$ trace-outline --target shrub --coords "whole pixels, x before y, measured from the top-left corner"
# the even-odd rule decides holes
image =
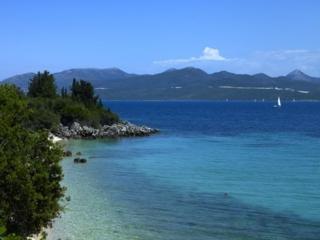
[[[28,108],[27,100],[15,87],[9,86],[0,86],[0,193],[0,211],[2,224],[6,230],[6,239],[13,239],[13,233],[24,238],[30,235],[39,233],[42,228],[50,225],[52,220],[59,214],[61,207],[58,200],[63,196],[64,189],[60,184],[62,177],[62,170],[59,164],[62,157],[62,151],[60,147],[52,143],[48,138],[48,132],[41,130],[32,131],[24,126],[25,122],[30,121],[30,108]]]

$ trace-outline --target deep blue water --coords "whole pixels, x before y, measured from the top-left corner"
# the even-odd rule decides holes
[[[282,109],[273,108],[273,103],[233,102],[160,102],[156,101],[126,102],[114,101],[105,103],[114,111],[119,113],[122,118],[138,124],[143,124],[161,129],[161,133],[150,137],[122,139],[115,140],[73,141],[66,142],[66,147],[74,152],[79,150],[90,160],[84,165],[74,165],[71,158],[66,158],[63,162],[65,174],[65,184],[68,188],[67,195],[72,196],[66,212],[58,219],[49,235],[49,239],[160,239],[185,240],[215,239],[219,240],[244,239],[320,239],[320,103],[312,102],[284,103]]]
[[[319,136],[320,132],[320,102],[287,102],[281,109],[277,108],[273,108],[274,103],[270,102],[223,102],[201,101],[171,101],[167,102],[157,101],[143,101],[137,102],[133,101],[123,102],[114,101],[105,104],[109,106],[123,118],[137,123],[151,125],[159,128],[166,133],[183,135],[187,134],[226,135],[235,135],[243,133],[272,132],[296,132]]]

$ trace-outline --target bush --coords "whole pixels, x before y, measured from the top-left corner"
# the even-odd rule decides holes
[[[64,89],[62,97],[57,96],[53,76],[46,71],[36,75],[30,83],[28,97],[24,95],[22,91],[12,85],[0,85],[0,92],[0,240],[13,240],[24,239],[28,236],[39,233],[41,229],[50,226],[52,219],[58,216],[62,208],[58,201],[64,196],[64,189],[60,184],[63,177],[62,170],[59,164],[63,154],[62,148],[48,140],[48,131],[54,131],[58,124],[70,125],[75,121],[96,127],[106,124],[111,124],[120,120],[118,116],[102,106],[101,100],[95,95],[91,84],[84,81],[75,84],[73,95],[69,96]]]
[[[65,125],[69,125],[76,121],[79,122],[86,122],[86,120],[87,120],[94,117],[92,116],[90,116],[90,114],[88,110],[84,105],[77,103],[71,103],[73,104],[63,106],[63,108],[59,109],[58,110],[60,117],[61,123]]]
[[[105,109],[100,110],[102,109],[98,110],[100,111],[100,124],[103,125],[110,125],[114,123],[119,122],[119,118],[118,115],[117,115],[109,110],[108,108],[107,110]]]
[[[117,115],[106,109],[97,105],[92,105],[94,104],[87,105],[79,101],[74,100],[70,97],[65,97],[63,98],[58,98],[54,100],[53,111],[60,116],[60,122],[64,125],[70,125],[75,121],[83,124],[95,127],[100,127],[98,126],[106,124],[110,124],[120,121]]]
[[[44,129],[50,131],[56,129],[60,122],[60,118],[59,115],[52,111],[52,103],[53,101],[49,99],[37,98],[33,98],[28,100],[29,115],[28,120],[24,124],[25,127],[32,130],[39,130]]]
[[[3,225],[3,223],[1,223],[0,226],[0,240],[22,240],[22,237],[18,236],[15,234],[7,234],[6,226],[5,228]]]
[[[65,88],[61,90],[61,96],[52,98],[48,96],[56,96],[53,76],[46,71],[43,73],[38,73],[31,81],[28,95],[33,97],[29,99],[29,108],[32,109],[29,119],[25,125],[32,130],[43,129],[54,131],[60,122],[64,125],[70,125],[74,122],[79,122],[79,123],[95,127],[106,124],[111,124],[119,121],[118,116],[109,110],[104,108],[101,101],[98,96],[95,95],[93,86],[90,83],[83,80],[78,81],[74,79],[71,89],[71,95],[69,96]]]
[[[27,99],[13,86],[0,86],[0,213],[2,224],[6,230],[6,235],[5,239],[13,239],[13,232],[24,239],[29,235],[39,233],[43,227],[48,227],[51,223],[52,219],[59,215],[61,208],[59,201],[64,192],[64,188],[60,185],[63,175],[59,163],[62,157],[62,151],[60,147],[52,143],[48,138],[48,132],[42,130],[32,131],[24,126],[26,122],[30,121],[31,113],[27,103]]]

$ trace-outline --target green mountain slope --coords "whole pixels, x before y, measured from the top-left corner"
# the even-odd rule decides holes
[[[161,73],[140,75],[127,73],[117,68],[99,69],[88,68],[86,69],[71,69],[53,74],[59,87],[69,87],[73,78],[82,79],[91,82],[101,97],[112,99],[141,99],[146,100],[183,99],[207,99],[222,100],[226,99],[251,100],[272,100],[280,96],[285,99],[295,99],[316,100],[320,99],[320,78],[311,77],[298,70],[292,72],[285,76],[275,77],[271,77],[263,73],[253,75],[245,74],[236,74],[224,71],[209,74],[200,69],[191,67],[180,69],[170,69]],[[28,81],[32,76],[32,72],[27,74],[19,75],[2,81],[6,83],[13,83],[24,89],[27,89]]]

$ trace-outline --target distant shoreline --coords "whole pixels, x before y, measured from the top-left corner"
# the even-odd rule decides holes
[[[149,99],[140,99],[142,100],[136,99],[123,99],[125,100],[117,99],[112,99],[102,98],[103,103],[104,102],[248,102],[265,103],[272,103],[276,101],[276,99],[272,100],[262,100],[256,99],[256,102],[254,99],[248,100],[229,99],[226,101],[226,99],[219,99],[221,100],[215,99],[166,99],[162,100],[158,99],[157,100]],[[310,99],[298,100],[296,99],[293,101],[293,99],[289,100],[285,99],[282,99],[283,102],[316,102],[320,102],[320,100],[314,99],[315,100]]]
[[[73,78],[85,80],[90,83],[101,98],[105,98],[117,100],[173,100],[177,99],[208,100],[222,100],[226,99],[249,100],[260,99],[271,100],[275,99],[279,96],[283,99],[320,100],[320,78],[316,77],[310,76],[297,69],[283,76],[270,76],[264,73],[252,74],[243,74],[221,71],[209,73],[199,68],[193,67],[186,67],[178,69],[170,69],[162,72],[151,74],[140,74],[128,73],[120,69],[116,68],[94,69],[96,68],[73,68],[58,72],[52,74],[56,81],[57,90],[65,89],[69,90],[72,85]],[[31,72],[13,76],[3,80],[0,84],[14,84],[24,91],[27,91],[29,80],[34,77],[36,73],[29,73]]]

